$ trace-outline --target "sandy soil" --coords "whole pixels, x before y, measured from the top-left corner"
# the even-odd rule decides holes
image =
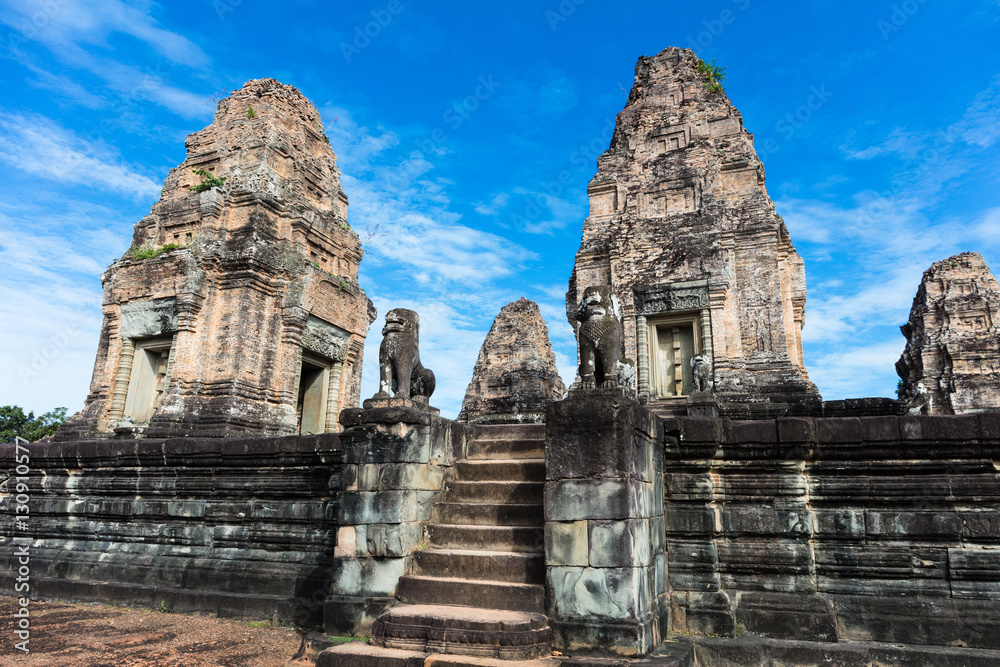
[[[202,615],[173,614],[93,604],[82,605],[53,602],[31,602],[29,655],[15,649],[15,600],[9,597],[0,597],[0,664],[22,667],[180,667],[281,667],[299,648],[301,636],[297,631],[279,627],[255,627],[263,624],[224,620]]]

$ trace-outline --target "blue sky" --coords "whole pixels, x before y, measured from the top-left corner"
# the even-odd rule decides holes
[[[0,0],[0,379],[0,404],[17,404],[39,412],[63,405],[76,412],[87,394],[101,319],[101,272],[129,247],[132,225],[149,212],[168,170],[184,159],[184,137],[210,123],[216,101],[251,78],[273,77],[299,88],[321,110],[350,201],[349,222],[363,234],[380,222],[381,235],[361,265],[361,282],[380,311],[366,350],[364,396],[373,393],[381,318],[392,305],[415,308],[421,315],[422,358],[439,378],[433,404],[456,416],[479,348],[499,308],[523,295],[536,301],[545,315],[564,381],[573,382],[574,344],[562,302],[587,209],[586,188],[632,82],[635,60],[670,46],[688,47],[728,68],[727,91],[754,135],[767,171],[767,186],[806,264],[809,293],[804,337],[807,368],[826,399],[894,394],[894,364],[905,343],[900,333],[921,275],[932,262],[963,250],[979,250],[993,268],[1000,268],[1000,1],[775,2],[726,0],[680,3],[579,0],[459,4],[388,0],[317,3],[210,0],[162,3],[109,0]]]

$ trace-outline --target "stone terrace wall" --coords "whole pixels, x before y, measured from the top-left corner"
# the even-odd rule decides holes
[[[1000,648],[1000,413],[963,416],[916,416],[825,419],[793,418],[748,422],[701,418],[665,419],[665,525],[673,631],[727,635],[746,631],[775,638],[832,641],[857,640]]]
[[[330,490],[339,488],[343,451],[337,434],[299,437],[213,440],[193,439],[61,442],[30,445],[28,532],[22,532],[5,519],[0,538],[0,590],[13,595],[18,565],[14,547],[30,541],[30,596],[134,605],[174,611],[203,611],[244,618],[275,618],[309,627],[320,624],[336,536],[336,495]],[[8,511],[13,512],[15,453],[13,445],[0,445],[0,496],[5,495]]]

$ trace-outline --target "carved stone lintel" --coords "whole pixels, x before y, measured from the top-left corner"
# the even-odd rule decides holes
[[[666,313],[707,309],[711,305],[707,281],[697,281],[635,290],[635,303],[636,313],[643,316],[655,315]]]
[[[327,358],[341,363],[346,359],[350,338],[350,333],[330,323],[309,314],[302,333],[301,342],[303,348]]]
[[[178,315],[177,300],[173,297],[123,303],[121,307],[121,315],[120,334],[122,338],[135,339],[169,334],[177,331]]]

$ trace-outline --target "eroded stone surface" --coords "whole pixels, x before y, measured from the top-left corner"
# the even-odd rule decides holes
[[[212,124],[187,138],[187,158],[167,176],[159,203],[135,226],[133,247],[162,253],[142,259],[127,253],[104,273],[104,318],[90,392],[83,410],[68,421],[58,438],[128,436],[231,435],[315,433],[336,430],[339,411],[358,404],[363,343],[376,311],[356,282],[362,244],[347,224],[347,197],[318,112],[298,90],[269,78],[251,81],[220,103]]]
[[[966,252],[935,263],[925,272],[912,306],[909,321],[901,329],[908,342],[896,368],[903,382],[901,395],[908,398],[912,412],[922,414],[962,414],[1000,408],[1000,286],[979,253]]]
[[[543,422],[547,404],[564,396],[565,388],[556,368],[555,357],[551,347],[547,327],[536,303],[523,297],[502,308],[481,348],[463,403],[459,421],[481,424]]]
[[[670,48],[651,58],[640,58],[628,104],[619,115],[611,147],[598,159],[598,173],[588,187],[591,205],[567,294],[567,314],[572,325],[579,326],[575,313],[585,288],[608,284],[623,303],[624,356],[637,360],[639,397],[667,403],[692,391],[691,357],[703,352],[711,377],[702,378],[702,387],[712,381],[715,392],[729,402],[818,404],[819,394],[807,375],[800,346],[806,295],[804,267],[764,186],[764,169],[740,115],[723,92],[709,92],[696,55],[691,50]]]

